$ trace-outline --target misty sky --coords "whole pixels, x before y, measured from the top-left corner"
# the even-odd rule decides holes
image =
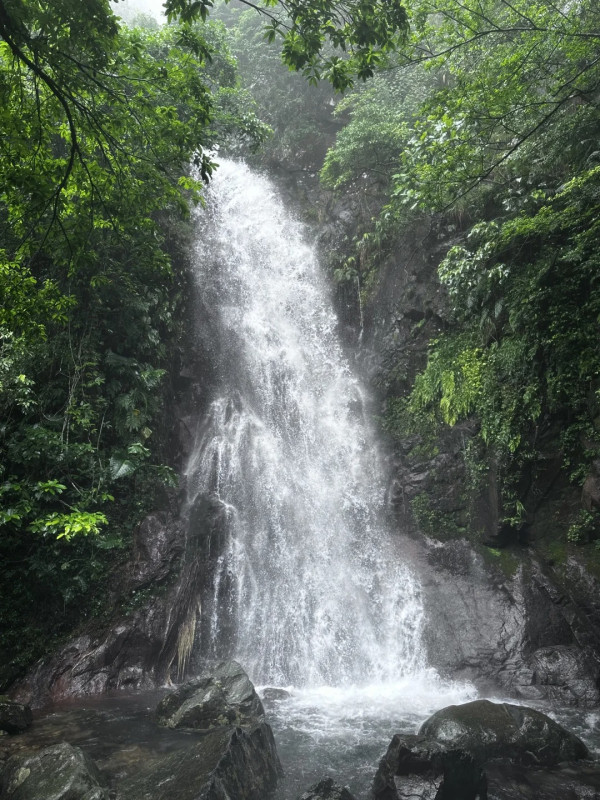
[[[134,13],[141,12],[148,13],[160,21],[162,14],[164,0],[120,0],[117,2],[113,1],[115,4],[115,13],[120,16],[126,17]]]

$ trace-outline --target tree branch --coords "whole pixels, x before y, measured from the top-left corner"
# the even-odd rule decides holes
[[[46,239],[50,228],[56,219],[58,212],[58,206],[61,194],[66,187],[74,165],[76,154],[80,152],[76,128],[72,112],[64,93],[51,76],[46,73],[39,65],[32,61],[13,39],[12,34],[13,24],[6,10],[3,0],[0,0],[0,35],[5,41],[16,59],[30,69],[49,89],[63,108],[68,123],[70,139],[70,152],[65,172],[53,195],[54,201],[53,216],[48,229],[43,239],[42,246]]]

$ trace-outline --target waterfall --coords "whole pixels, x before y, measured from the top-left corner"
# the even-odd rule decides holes
[[[200,495],[217,498],[226,510],[227,537],[203,604],[204,624],[200,649],[209,657],[232,656],[241,662],[255,682],[272,685],[341,686],[390,681],[418,672],[425,666],[421,638],[423,611],[419,582],[404,562],[401,537],[387,524],[385,502],[386,477],[369,417],[368,400],[341,347],[328,286],[304,227],[286,210],[272,182],[240,163],[222,160],[209,194],[208,208],[198,214],[199,240],[195,255],[195,274],[203,305],[218,317],[220,386],[200,430],[186,470],[190,507]]]

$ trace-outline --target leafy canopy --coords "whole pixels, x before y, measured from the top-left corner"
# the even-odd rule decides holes
[[[182,230],[192,200],[198,201],[214,166],[207,150],[227,132],[257,143],[266,133],[246,95],[237,92],[235,66],[221,25],[170,26],[160,30],[121,29],[107,2],[4,2],[0,3],[0,555],[5,566],[0,577],[0,616],[8,627],[0,632],[0,650],[12,654],[16,668],[38,655],[44,638],[72,626],[89,607],[125,539],[165,483],[173,484],[174,474],[164,463],[165,424],[160,425],[168,366],[175,361],[183,292]],[[189,162],[196,164],[197,175],[190,175]],[[48,612],[38,619],[40,602]]]
[[[240,0],[241,4],[260,12],[267,19],[266,35],[270,42],[281,38],[283,59],[290,69],[300,71],[314,84],[322,78],[329,80],[336,90],[343,91],[351,86],[355,77],[363,80],[372,76],[382,57],[404,41],[408,30],[408,17],[405,7],[397,0],[269,0]],[[184,22],[199,18],[205,19],[213,6],[212,0],[166,0],[164,4],[169,19],[181,18]]]
[[[474,450],[514,477],[525,464],[536,459],[551,433],[577,481],[586,474],[586,464],[599,454],[600,378],[598,256],[600,93],[600,6],[593,0],[559,4],[546,0],[415,0],[411,5],[410,42],[391,57],[376,77],[377,85],[351,91],[343,102],[351,116],[326,158],[322,179],[332,189],[375,189],[381,210],[339,277],[359,277],[361,286],[377,285],[376,260],[394,256],[402,235],[427,221],[447,252],[441,254],[439,275],[450,311],[429,351],[427,366],[417,377],[407,398],[389,398],[388,425],[401,434],[412,428],[424,431],[470,419],[474,421],[479,442]]]

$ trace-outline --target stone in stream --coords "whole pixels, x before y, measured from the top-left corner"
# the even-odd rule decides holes
[[[466,704],[450,706],[437,712],[420,727],[419,736],[435,741],[448,747],[461,749],[471,754],[481,763],[493,758],[506,758],[519,763],[552,766],[563,761],[572,761],[586,758],[590,754],[581,740],[545,714],[530,708],[506,703],[493,703],[488,700],[478,700]]]
[[[274,789],[282,772],[271,729],[266,723],[262,722],[247,729],[223,727],[214,729],[202,735],[191,746],[159,758],[137,769],[136,773],[118,786],[118,800],[265,800]]]
[[[190,747],[158,758],[143,767],[119,786],[119,798],[123,800],[254,800],[264,800],[275,787],[282,771],[270,726],[265,723],[263,706],[248,676],[236,661],[228,661],[220,664],[210,672],[188,682],[164,697],[157,707],[157,717],[160,724],[170,728],[192,728],[203,733]]]
[[[31,726],[32,720],[32,712],[29,706],[13,701],[3,696],[0,696],[0,730],[10,734],[14,734],[22,732],[26,730]]]
[[[354,796],[351,794],[347,788],[339,786],[330,777],[322,780],[313,786],[298,799],[301,800],[355,800]]]
[[[289,699],[291,696],[291,692],[285,689],[277,687],[266,687],[262,692],[262,697],[265,702],[269,703],[273,702],[277,702]]]
[[[515,787],[525,779],[516,775],[520,767],[536,767],[529,770],[532,787],[543,784],[541,767],[553,767],[561,762],[585,759],[590,754],[581,740],[541,712],[523,706],[479,700],[456,706],[450,706],[437,712],[423,724],[417,736],[394,736],[386,754],[381,761],[374,781],[372,797],[376,800],[485,800],[503,796],[495,793],[498,771],[513,775]],[[494,764],[494,792],[488,793],[488,777],[482,768],[490,761]],[[572,794],[573,798],[595,796],[584,793]],[[570,779],[573,786],[577,781],[576,775]]]
[[[66,743],[62,743],[41,750],[35,753],[14,755],[9,758],[2,773],[0,785],[0,800],[108,800],[108,791],[101,784],[100,774],[91,759],[78,748]]]
[[[239,726],[256,724],[264,718],[264,709],[251,681],[240,665],[234,661],[227,661],[220,664],[209,673],[187,682],[163,698],[157,708],[157,717],[159,724],[169,728],[192,728],[202,730],[208,730],[225,726]]]
[[[380,762],[373,785],[372,796],[373,800],[487,800],[487,781],[485,773],[470,754],[460,749],[447,747],[432,740],[423,739],[419,736],[402,736],[397,734],[393,738],[386,753]]]

